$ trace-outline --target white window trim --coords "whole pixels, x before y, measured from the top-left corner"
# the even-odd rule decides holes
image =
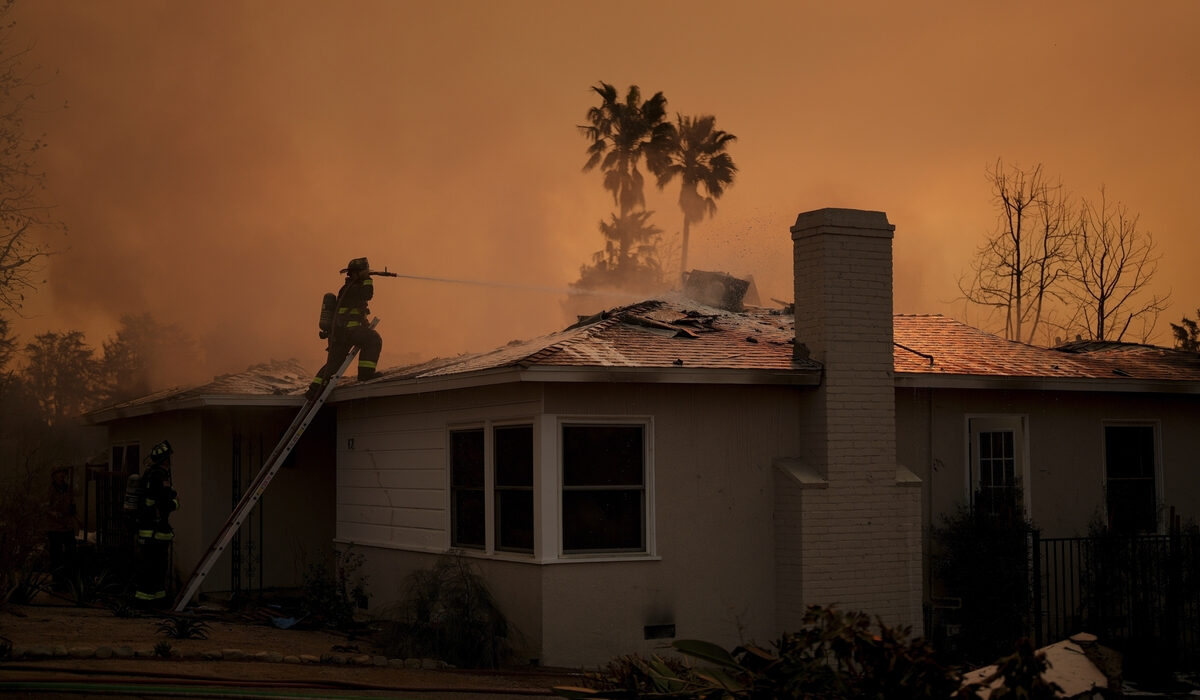
[[[657,560],[654,475],[654,417],[647,415],[560,415],[547,417],[547,421],[553,421],[554,430],[553,435],[555,461],[552,468],[543,469],[543,474],[553,474],[553,489],[547,488],[546,478],[542,480],[543,494],[553,494],[552,504],[542,503],[542,512],[553,509],[553,521],[543,532],[553,530],[552,536],[547,532],[546,540],[553,540],[553,548],[540,553],[544,555],[553,553],[553,561],[562,562],[632,561]],[[562,428],[569,425],[639,425],[643,427],[644,445],[644,492],[645,552],[609,552],[565,553],[562,549],[561,535],[562,523],[562,493],[563,473]]]
[[[964,462],[965,467],[964,482],[964,501],[970,508],[974,509],[974,490],[977,470],[972,448],[975,432],[981,432],[1005,430],[1015,430],[1015,452],[1018,457],[1018,476],[1026,518],[1032,519],[1032,488],[1030,458],[1030,433],[1028,416],[1024,414],[989,414],[965,414],[964,419]],[[972,426],[977,422],[986,426],[981,431],[979,426]]]
[[[1100,470],[1099,476],[1101,499],[1105,524],[1110,525],[1111,521],[1108,506],[1107,490],[1108,484],[1107,447],[1105,431],[1106,427],[1153,427],[1154,433],[1155,465],[1154,469],[1155,489],[1155,534],[1163,534],[1165,522],[1161,512],[1165,499],[1165,494],[1163,482],[1162,431],[1161,421],[1156,419],[1102,419],[1099,426]]]
[[[539,471],[542,452],[539,445],[540,422],[536,417],[489,419],[447,424],[445,431],[446,458],[444,502],[447,516],[447,524],[443,539],[445,551],[453,550],[464,555],[526,562],[537,559],[544,529],[539,507]],[[494,428],[507,426],[531,426],[533,433],[533,480],[534,498],[533,511],[534,549],[532,553],[496,549],[495,514],[495,491]],[[484,548],[462,547],[452,544],[453,520],[452,453],[451,433],[469,430],[482,430],[484,439],[484,503],[485,535]]]

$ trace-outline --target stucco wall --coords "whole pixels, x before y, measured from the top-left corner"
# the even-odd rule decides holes
[[[244,445],[242,487],[247,488],[295,414],[291,408],[274,409],[211,409],[180,411],[115,421],[108,425],[108,444],[139,442],[142,459],[153,445],[166,438],[174,447],[172,473],[181,508],[170,518],[176,534],[173,549],[174,577],[183,585],[233,510],[231,469],[233,432],[240,432],[250,444]],[[250,515],[251,524],[243,526],[243,549],[253,538],[256,552],[244,565],[255,567],[253,584],[256,589],[260,573],[265,587],[292,587],[301,584],[306,550],[326,550],[332,545],[334,504],[333,413],[328,411],[310,426],[295,449],[293,458],[279,471],[263,498],[265,508],[261,521],[257,509]],[[224,552],[200,587],[201,594],[230,590],[230,552]]]
[[[1200,411],[1200,396],[1123,393],[923,389],[897,389],[896,394],[898,449],[901,461],[924,478],[928,496],[923,523],[935,525],[967,497],[967,416],[1017,415],[1026,417],[1029,452],[1029,482],[1026,486],[1033,520],[1047,538],[1086,535],[1090,519],[1103,510],[1103,426],[1106,421],[1144,421],[1157,423],[1161,452],[1159,488],[1161,506],[1175,506],[1183,520],[1200,518]]]
[[[109,444],[139,442],[141,458],[145,458],[152,446],[165,439],[169,440],[174,450],[172,458],[172,476],[173,486],[179,494],[180,509],[172,515],[171,522],[176,534],[173,546],[173,576],[181,582],[185,581],[208,544],[202,536],[203,495],[201,474],[203,461],[201,430],[199,415],[194,410],[114,421],[109,426]]]
[[[259,587],[298,587],[303,583],[304,566],[330,552],[333,537],[335,467],[333,444],[335,421],[333,411],[323,411],[310,425],[240,529],[243,590],[255,590]],[[241,461],[240,494],[247,490],[297,412],[289,408],[277,409],[207,409],[204,414],[205,511],[203,529],[205,549],[218,534],[234,508],[232,470],[234,462],[233,436],[240,435],[241,441],[238,457]],[[231,577],[232,545],[218,558],[201,591],[229,591],[233,585]]]
[[[660,385],[559,385],[547,387],[546,412],[561,416],[651,415],[654,419],[654,504],[657,560],[610,563],[576,563],[552,565],[547,572],[545,638],[548,659],[562,653],[562,664],[595,663],[616,653],[651,652],[663,644],[662,640],[644,640],[644,625],[676,624],[676,638],[700,638],[730,647],[750,639],[767,644],[778,634],[775,605],[774,458],[796,454],[799,396],[810,388]]]
[[[445,426],[485,420],[535,419],[536,461],[543,469],[558,470],[553,435],[559,419],[639,417],[652,421],[652,554],[596,559],[560,557],[539,534],[536,555],[501,554],[482,558],[470,553],[507,615],[529,642],[526,655],[548,665],[596,665],[623,653],[652,652],[665,642],[645,639],[645,626],[675,624],[677,637],[703,638],[728,646],[753,639],[767,644],[777,633],[774,608],[773,459],[797,453],[798,394],[807,390],[784,387],[617,384],[514,385],[342,404],[339,411],[338,541],[364,554],[372,592],[371,611],[381,612],[402,595],[401,582],[414,566],[427,566],[449,546]],[[558,494],[537,493],[538,533],[554,531]]]

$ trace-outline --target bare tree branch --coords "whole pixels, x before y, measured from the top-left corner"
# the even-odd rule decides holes
[[[1102,186],[1097,201],[1082,200],[1077,217],[1076,230],[1072,240],[1071,263],[1068,269],[1067,301],[1077,310],[1069,322],[1069,330],[1092,339],[1122,341],[1135,328],[1135,338],[1145,343],[1152,333],[1159,314],[1166,308],[1170,294],[1160,295],[1150,290],[1160,257],[1152,233],[1138,229],[1139,216],[1130,212],[1123,203],[1110,203]]]
[[[1028,170],[1015,166],[1007,166],[999,159],[987,171],[997,215],[996,227],[980,246],[965,275],[958,280],[962,297],[976,305],[990,307],[1004,314],[1004,334],[1006,338],[1032,343],[1040,330],[1047,324],[1051,309],[1047,302],[1061,301],[1066,259],[1071,237],[1071,206],[1061,184],[1049,181],[1040,164]]]
[[[51,208],[44,200],[45,173],[37,169],[37,158],[46,145],[42,136],[31,136],[26,132],[25,115],[34,99],[35,77],[40,67],[26,65],[29,49],[15,47],[10,16],[16,0],[0,0],[0,307],[18,313],[27,295],[36,288],[43,263],[55,250],[46,235],[56,231],[65,232],[65,227],[53,217]]]

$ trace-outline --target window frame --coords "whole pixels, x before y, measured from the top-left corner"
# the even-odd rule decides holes
[[[141,441],[133,440],[110,443],[109,453],[110,457],[110,464],[109,471],[127,474],[140,473],[142,469]],[[137,452],[132,464],[129,463],[128,456],[131,447]],[[118,449],[120,450],[121,458],[121,465],[115,464]]]
[[[482,424],[467,424],[458,426],[448,426],[446,437],[446,449],[448,510],[447,537],[450,548],[478,552],[488,552],[488,512],[489,514],[487,487],[487,453],[488,429]],[[482,544],[456,542],[458,528],[456,495],[462,488],[455,486],[454,434],[480,432],[483,440],[480,487],[470,487],[471,492],[481,492],[484,511],[480,516],[483,524],[484,536]]]
[[[532,417],[448,423],[445,430],[446,449],[446,496],[447,518],[445,540],[447,549],[459,551],[466,555],[527,560],[533,558],[538,550],[542,525],[538,510],[539,440],[538,420]],[[531,484],[527,489],[531,494],[532,549],[499,547],[500,515],[498,505],[499,492],[510,488],[498,488],[496,482],[495,449],[495,430],[513,427],[526,427],[530,429],[531,443]],[[482,495],[484,536],[482,545],[464,544],[455,541],[456,522],[453,450],[453,433],[481,431],[483,436]]]
[[[574,416],[558,416],[555,427],[557,492],[555,496],[556,511],[555,536],[557,543],[556,552],[558,559],[565,561],[606,559],[619,560],[657,558],[654,485],[654,422],[651,416],[599,416],[578,415]],[[564,429],[568,427],[588,427],[640,427],[642,432],[642,483],[640,489],[641,497],[641,534],[642,546],[637,549],[566,549],[564,528],[566,524],[563,515],[564,493],[572,490],[576,491],[591,490],[590,487],[566,487]]]
[[[490,501],[493,511],[492,521],[493,547],[494,551],[530,556],[535,555],[538,538],[536,495],[537,473],[537,449],[536,432],[534,421],[528,422],[507,422],[491,424],[489,432],[491,450],[485,450],[485,465],[490,458],[492,466],[492,478],[485,483],[492,486],[492,494]],[[496,435],[498,431],[517,428],[528,428],[530,439],[529,485],[500,485],[499,480],[499,471],[496,467]],[[525,493],[529,494],[530,543],[528,548],[502,546],[501,541],[502,520],[504,515],[501,505],[501,496],[505,493]]]
[[[980,487],[981,474],[978,436],[983,433],[1013,432],[1014,486],[1020,490],[1025,517],[1032,518],[1032,485],[1030,476],[1029,423],[1027,415],[1021,414],[966,414],[964,424],[965,434],[964,457],[965,468],[964,491],[964,501],[973,511],[976,507],[975,496]]]
[[[1163,485],[1162,436],[1161,421],[1155,420],[1116,419],[1106,419],[1101,421],[1100,432],[1100,480],[1102,499],[1106,525],[1111,529],[1112,521],[1109,499],[1108,428],[1149,428],[1153,431],[1152,440],[1154,462],[1152,471],[1154,502],[1154,528],[1151,532],[1134,534],[1162,534],[1164,526],[1161,508],[1164,502]]]

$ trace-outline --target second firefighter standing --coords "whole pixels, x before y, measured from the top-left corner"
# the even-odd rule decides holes
[[[305,396],[310,400],[315,399],[334,375],[352,348],[359,347],[358,366],[358,381],[368,381],[377,375],[376,367],[382,348],[382,340],[379,334],[370,327],[368,302],[373,298],[374,291],[368,259],[364,257],[351,260],[342,272],[346,273],[345,281],[337,296],[328,337],[327,361],[314,378]],[[326,332],[322,331],[321,337],[326,337]]]
[[[170,515],[179,508],[178,493],[173,489],[170,469],[173,450],[168,441],[164,440],[153,447],[149,456],[149,465],[139,479],[138,498],[136,517],[138,551],[135,575],[135,602],[147,606],[156,606],[165,603],[170,548],[174,538],[174,533],[169,521]]]

